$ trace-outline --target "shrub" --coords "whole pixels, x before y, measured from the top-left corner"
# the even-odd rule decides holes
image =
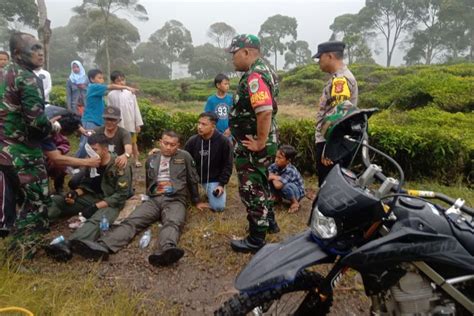
[[[65,108],[67,107],[66,94],[66,90],[65,86],[53,86],[51,91],[50,94],[50,103],[53,105],[60,106]]]

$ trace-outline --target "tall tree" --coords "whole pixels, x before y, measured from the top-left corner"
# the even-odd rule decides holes
[[[164,52],[164,55],[162,59],[166,61],[172,73],[173,65],[174,62],[180,62],[184,63],[188,62],[192,56],[192,39],[190,31],[180,22],[176,20],[170,20],[165,23],[165,25],[150,36],[150,41]]]
[[[48,18],[47,13],[47,9],[46,5],[45,0],[37,0],[38,8],[39,25],[38,26],[38,37],[40,41],[43,45],[44,55],[44,64],[43,68],[47,70],[49,69],[49,45],[52,33],[51,26],[51,22]]]
[[[114,31],[110,26],[111,17],[118,11],[124,11],[132,15],[139,20],[144,21],[148,21],[148,15],[144,5],[139,4],[139,0],[84,0],[81,6],[75,8],[75,11],[81,14],[89,10],[98,10],[102,17],[104,25],[104,47],[106,59],[107,74],[110,74],[111,65],[110,58],[110,38]]]
[[[232,38],[236,35],[236,30],[231,26],[223,22],[218,22],[211,25],[207,33],[208,37],[209,37],[214,40],[217,46],[218,47],[222,49],[228,47]]]
[[[278,14],[267,19],[261,26],[259,34],[262,43],[263,53],[266,57],[274,55],[274,66],[277,70],[277,64],[278,54],[284,54],[288,47],[288,41],[284,41],[289,37],[293,40],[297,40],[297,20],[294,18]]]
[[[3,17],[7,22],[12,23],[19,23],[35,29],[38,27],[38,8],[36,4],[35,0],[3,0],[0,6],[0,17]]]
[[[311,55],[311,51],[307,42],[302,40],[297,40],[299,41],[292,42],[288,44],[288,51],[285,55],[285,64],[284,68],[287,69],[291,66],[305,65],[312,62]]]
[[[163,48],[156,43],[150,41],[145,43],[140,43],[137,47],[134,52],[134,59],[139,69],[139,75],[150,78],[167,79],[171,79],[171,70],[168,65],[163,59],[164,53]]]
[[[200,46],[194,47],[193,56],[189,64],[189,72],[198,79],[204,79],[213,78],[216,74],[221,73],[231,73],[233,69],[230,58],[230,54],[226,53],[223,49],[216,47],[209,43]]]
[[[382,35],[385,39],[386,59],[386,67],[390,66],[393,54],[399,42],[402,33],[411,29],[415,23],[412,9],[410,5],[410,0],[366,0],[366,5],[359,13],[361,20],[365,22],[367,26],[372,28]]]
[[[330,28],[333,32],[331,36],[331,40],[341,39],[346,45],[345,55],[346,55],[348,64],[352,64],[356,62],[360,63],[373,62],[371,50],[368,46],[366,38],[372,34],[365,29],[360,21],[359,15],[355,14],[345,14],[335,18],[333,24],[331,24]]]
[[[70,64],[72,60],[81,60],[81,59],[78,53],[78,44],[77,40],[75,36],[70,36],[74,33],[69,25],[62,27],[54,28],[52,31],[51,41],[50,45],[52,48],[50,51],[50,59],[49,70],[52,72],[56,72],[67,73],[70,69]]]

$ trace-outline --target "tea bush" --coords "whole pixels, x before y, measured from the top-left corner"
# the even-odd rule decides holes
[[[66,95],[66,90],[65,86],[61,86],[57,85],[59,86],[53,86],[51,91],[50,94],[50,103],[53,105],[64,107],[66,108],[67,104]]]

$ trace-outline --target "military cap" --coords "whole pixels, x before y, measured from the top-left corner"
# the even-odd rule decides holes
[[[343,52],[345,45],[343,42],[339,41],[327,41],[329,42],[324,42],[318,45],[318,49],[317,53],[311,58],[320,58],[320,57],[323,53],[332,52]]]
[[[119,120],[121,119],[121,111],[118,107],[112,106],[107,106],[104,111],[103,116],[103,118],[107,118]]]
[[[241,34],[234,37],[230,45],[226,50],[226,51],[230,53],[234,53],[238,51],[239,49],[244,48],[251,48],[260,49],[260,40],[257,36],[250,34]]]

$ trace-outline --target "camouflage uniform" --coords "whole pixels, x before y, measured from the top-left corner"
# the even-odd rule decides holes
[[[278,89],[277,76],[262,59],[258,58],[240,80],[229,115],[229,126],[233,137],[236,142],[234,154],[234,159],[239,181],[239,192],[242,201],[247,208],[250,229],[265,233],[269,225],[269,217],[273,218],[273,200],[267,178],[268,174],[267,168],[273,162],[278,146],[277,129],[275,121],[275,116],[277,112],[277,105],[274,98],[278,95]],[[242,140],[247,140],[246,135],[257,136],[257,112],[272,110],[272,120],[271,127],[265,148],[259,152],[251,152],[242,144]]]
[[[51,131],[51,124],[44,113],[44,99],[38,79],[35,74],[16,63],[10,63],[0,74],[0,170],[12,169],[16,173],[18,178],[12,182],[20,183],[19,192],[22,198],[21,203],[20,215],[21,219],[17,224],[18,234],[23,235],[33,229],[43,228],[47,226],[46,213],[46,208],[50,203],[48,195],[48,179],[42,151],[40,145],[40,141],[47,137]]]

